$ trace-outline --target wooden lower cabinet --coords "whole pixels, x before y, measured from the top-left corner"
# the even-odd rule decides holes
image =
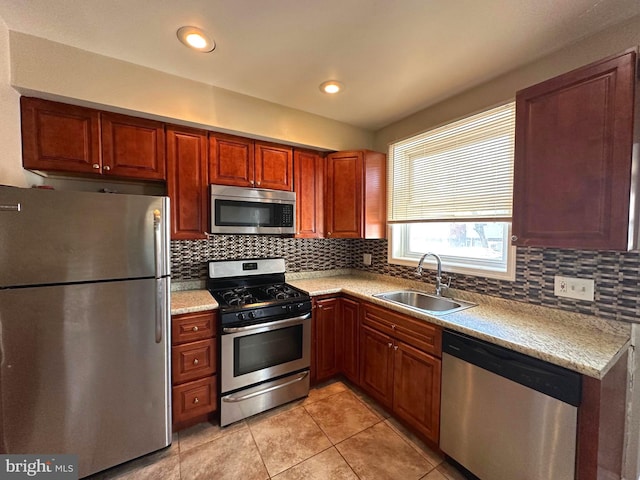
[[[217,311],[206,311],[172,316],[172,397],[173,429],[177,430],[207,419],[208,415],[217,410],[217,382],[216,373],[217,369],[216,338]]]
[[[400,418],[418,430],[427,438],[435,442],[439,442],[441,360],[414,348],[400,341],[396,341],[394,346],[393,405],[392,411]]]
[[[314,300],[313,316],[315,339],[315,381],[321,381],[326,380],[336,375],[340,372],[340,360],[339,347],[340,343],[339,334],[339,314],[340,298],[329,298],[321,300]]]
[[[340,320],[339,325],[340,329],[339,333],[341,352],[340,360],[342,373],[350,380],[356,384],[360,383],[359,374],[360,373],[359,366],[359,302],[348,298],[340,298]]]
[[[441,328],[424,322],[419,322],[411,318],[374,305],[364,303],[362,307],[363,313],[362,324],[360,332],[361,344],[360,386],[396,416],[417,431],[425,438],[437,446],[439,439],[441,365]],[[415,322],[415,331],[411,328]],[[410,345],[405,339],[414,344]]]

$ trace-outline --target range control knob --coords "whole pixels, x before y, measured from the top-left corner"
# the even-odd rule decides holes
[[[256,317],[255,313],[252,311],[248,313],[249,320],[250,319],[255,319]]]
[[[237,313],[237,319],[240,321],[244,320],[244,314],[242,313]]]

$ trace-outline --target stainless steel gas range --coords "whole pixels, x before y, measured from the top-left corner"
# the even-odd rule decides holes
[[[255,414],[307,395],[309,390],[309,378],[311,339],[311,300],[307,294],[285,283],[285,261],[281,258],[210,261],[207,287],[220,306],[220,425],[224,426]]]

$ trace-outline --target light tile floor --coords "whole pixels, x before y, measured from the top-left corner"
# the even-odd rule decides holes
[[[308,397],[223,428],[206,422],[175,434],[171,447],[92,476],[90,480],[122,479],[187,480],[201,479],[229,480],[326,480],[331,479],[392,480],[464,480],[462,474],[394,420],[363,393],[340,381],[335,381],[312,389]]]

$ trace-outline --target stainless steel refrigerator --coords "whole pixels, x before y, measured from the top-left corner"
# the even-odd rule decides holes
[[[12,454],[78,454],[79,473],[82,477],[165,447],[171,443],[169,294],[170,288],[168,199],[164,197],[40,190],[0,186],[0,452]]]

